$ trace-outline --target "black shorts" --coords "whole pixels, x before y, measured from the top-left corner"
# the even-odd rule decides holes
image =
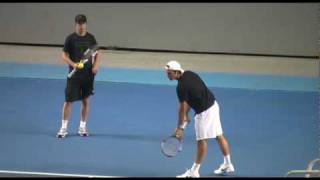
[[[94,94],[94,75],[93,75],[86,78],[68,78],[65,90],[65,101],[67,102],[71,102],[79,100],[82,100]]]

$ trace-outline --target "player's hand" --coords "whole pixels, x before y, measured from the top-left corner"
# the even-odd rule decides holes
[[[84,67],[84,63],[79,62],[78,64],[77,62],[77,68],[79,69],[83,69]]]
[[[174,136],[178,138],[180,140],[183,138],[184,130],[180,128],[176,128],[174,134]]]
[[[75,63],[71,66],[75,69],[83,69],[84,68],[84,64],[79,62],[77,63]]]
[[[78,64],[77,63],[73,63],[72,65],[73,69],[77,69],[78,68]]]
[[[92,68],[92,72],[95,76],[97,74],[98,68],[94,67]]]

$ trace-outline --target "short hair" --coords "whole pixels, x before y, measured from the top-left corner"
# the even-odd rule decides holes
[[[77,15],[76,15],[75,19],[75,23],[80,24],[87,23],[87,19],[85,15],[83,14],[79,14]]]

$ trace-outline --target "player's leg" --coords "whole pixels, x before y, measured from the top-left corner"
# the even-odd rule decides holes
[[[83,99],[81,105],[81,110],[80,108],[81,114],[81,119],[79,119],[83,122],[86,122],[87,120],[88,115],[89,111],[89,107],[90,97],[86,97],[88,98]]]
[[[223,156],[227,156],[230,155],[229,146],[227,140],[224,136],[225,135],[220,135],[218,136],[217,136],[216,140],[219,145],[221,151],[223,155]]]
[[[222,151],[224,161],[220,166],[220,167],[213,172],[216,174],[221,174],[230,172],[234,172],[234,168],[232,162],[231,164],[230,152],[228,142],[226,138],[224,136],[222,130],[221,122],[220,121],[219,105],[216,100],[215,103],[212,109],[212,117],[214,120],[214,127],[217,133],[216,138],[215,138],[220,148],[221,153]]]
[[[201,164],[203,160],[204,159],[207,152],[207,140],[203,139],[204,140],[198,140],[197,143],[197,151],[195,163],[197,164]]]
[[[64,138],[68,133],[67,134],[67,129],[69,118],[69,117],[71,110],[71,104],[72,106],[71,102],[64,102],[62,111],[62,115],[61,126],[59,132],[57,133],[57,137],[60,138]]]
[[[197,150],[195,160],[191,168],[186,171],[186,172],[182,174],[177,176],[178,178],[193,177],[200,177],[199,171],[201,164],[205,157],[207,153],[207,140],[205,139],[201,139],[203,140],[197,140]]]
[[[80,115],[80,122],[79,131],[79,135],[84,136],[88,136],[88,134],[86,126],[87,119],[89,111],[89,107],[90,97],[87,97],[83,99],[81,104]]]
[[[82,83],[81,88],[82,100],[80,112],[80,117],[81,115],[79,130],[78,132],[80,136],[89,136],[86,125],[88,117],[88,115],[90,107],[90,96],[94,94],[93,92],[94,88],[94,76],[90,76],[89,78],[85,79]]]
[[[207,135],[208,135],[207,131],[209,130],[207,125],[209,121],[206,118],[206,116],[207,112],[202,112],[201,114],[197,114],[194,118],[195,122],[195,130],[197,142],[197,150],[195,159],[193,164],[191,168],[186,171],[185,173],[178,176],[176,177],[200,177],[199,171],[200,169],[201,164],[207,152]]]
[[[218,135],[216,139],[219,145],[221,151],[223,155],[223,160],[224,160],[222,164],[221,164],[219,168],[214,171],[215,174],[221,174],[230,172],[234,172],[234,168],[232,162],[231,164],[230,152],[228,143],[226,139],[223,135]]]
[[[63,138],[68,134],[67,132],[67,128],[71,111],[72,107],[72,102],[78,100],[80,97],[80,93],[79,89],[80,87],[78,83],[78,82],[75,81],[68,78],[65,90],[65,101],[63,105],[62,114],[61,127],[57,135],[58,138]]]
[[[205,139],[200,139],[202,140],[197,140],[197,149],[196,158],[193,165],[192,166],[191,170],[193,173],[198,175],[199,177],[199,170],[202,163],[207,153],[207,140]]]
[[[73,102],[64,102],[62,112],[62,119],[67,120],[69,119],[71,111],[72,103]]]

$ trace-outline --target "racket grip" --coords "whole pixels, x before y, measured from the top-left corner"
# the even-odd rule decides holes
[[[76,71],[76,68],[75,68],[68,74],[68,78],[71,78]]]

